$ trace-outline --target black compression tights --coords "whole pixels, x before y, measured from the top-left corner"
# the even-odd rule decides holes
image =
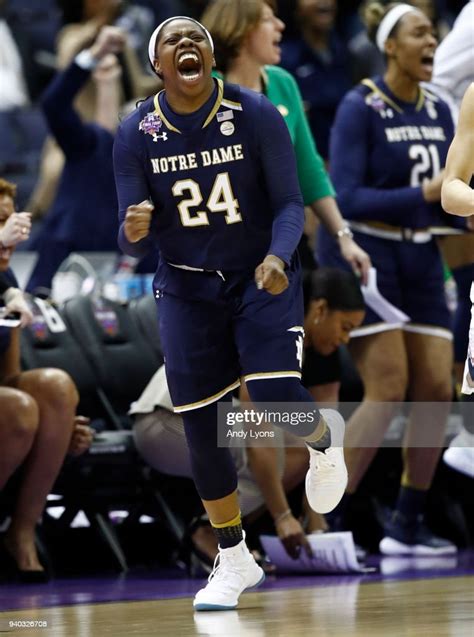
[[[229,495],[237,489],[237,473],[229,448],[218,447],[217,440],[217,417],[218,401],[204,407],[183,413],[184,426],[191,460],[191,465],[196,488],[201,498],[205,500],[217,500]],[[230,401],[230,396],[222,400]]]

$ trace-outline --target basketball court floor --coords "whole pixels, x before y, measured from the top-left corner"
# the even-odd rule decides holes
[[[372,558],[369,563],[377,569],[374,573],[358,575],[269,576],[261,589],[242,595],[238,611],[192,613],[192,595],[202,586],[203,580],[188,579],[179,572],[172,571],[93,578],[61,579],[41,585],[0,584],[0,634],[78,637],[134,636],[187,637],[195,636],[244,637],[472,637],[474,633],[474,551],[463,551],[457,557],[417,558]]]

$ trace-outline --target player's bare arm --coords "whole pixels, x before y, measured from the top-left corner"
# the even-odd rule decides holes
[[[450,147],[447,157],[445,175],[442,188],[442,204],[446,212],[461,216],[469,216],[474,215],[474,190],[469,186],[474,170],[474,84],[473,82],[465,93],[461,107],[457,132]]]

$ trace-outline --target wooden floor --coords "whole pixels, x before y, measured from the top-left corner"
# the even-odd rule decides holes
[[[193,613],[190,598],[155,601],[88,604],[31,611],[13,611],[0,614],[0,634],[78,637],[134,636],[145,637],[183,637],[198,636],[235,637],[438,637],[474,637],[474,576],[408,581],[391,581],[358,585],[357,581],[347,584],[322,587],[249,593],[242,596],[238,611]],[[44,629],[8,629],[9,620],[36,620],[47,621],[48,627]]]

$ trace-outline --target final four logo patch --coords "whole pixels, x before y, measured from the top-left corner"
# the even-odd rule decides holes
[[[388,118],[393,118],[393,111],[379,95],[375,94],[370,94],[365,99],[366,104],[378,113],[383,119]]]
[[[167,140],[167,134],[165,131],[160,135],[158,134],[163,124],[161,119],[158,114],[154,112],[149,112],[145,117],[139,124],[139,130],[143,132],[152,136],[154,142],[158,141],[158,139]]]

